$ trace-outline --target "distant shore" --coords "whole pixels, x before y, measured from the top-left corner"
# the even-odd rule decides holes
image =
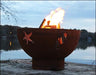
[[[68,62],[66,62],[65,67],[65,69],[60,71],[45,70],[36,70],[32,69],[32,60],[30,59],[20,59],[16,60],[12,60],[2,61],[0,62],[1,64],[1,75],[95,75],[96,65],[90,65],[80,64]]]

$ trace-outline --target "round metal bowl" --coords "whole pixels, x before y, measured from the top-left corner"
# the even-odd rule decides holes
[[[64,69],[64,58],[68,56],[68,55],[72,53],[72,52],[76,47],[78,43],[80,35],[80,30],[76,30],[60,29],[47,29],[31,28],[21,28],[17,30],[17,34],[18,38],[19,41],[21,46],[26,53],[30,56],[32,57],[32,68],[37,69],[52,69],[59,70]],[[58,41],[58,38],[62,38],[62,42],[64,43],[60,44]],[[66,37],[65,35],[66,33]]]

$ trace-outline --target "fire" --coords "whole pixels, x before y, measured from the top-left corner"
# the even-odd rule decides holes
[[[57,8],[56,10],[52,11],[51,12],[48,16],[46,16],[43,23],[42,22],[42,26],[39,27],[41,28],[54,29],[60,29],[60,22],[61,24],[65,13],[65,11],[61,8]]]
[[[60,22],[61,24],[65,13],[65,11],[61,8],[57,8],[56,10],[52,11],[51,12],[48,16],[47,15],[40,26],[40,28],[53,29],[60,29]],[[61,44],[62,46],[63,42],[62,37],[58,37],[58,39],[57,39],[60,45]],[[67,33],[63,35],[65,36],[64,37],[66,38],[67,37]]]

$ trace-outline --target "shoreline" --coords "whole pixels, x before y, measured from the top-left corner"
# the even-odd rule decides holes
[[[24,61],[31,60],[33,59],[11,59],[9,60],[0,60],[0,63],[5,63],[13,61],[24,60],[22,61],[26,60]],[[94,65],[90,64],[79,63],[73,62],[65,61],[65,63],[76,64],[89,66],[96,66],[96,65],[92,64]]]
[[[1,75],[8,75],[6,74],[13,75],[95,75],[96,65],[81,64],[69,62],[65,62],[65,66],[64,70],[59,71],[45,70],[38,70],[32,69],[32,60],[30,59],[18,59],[14,60],[9,60],[5,61],[7,60],[1,61],[0,60],[1,66]]]
[[[76,62],[72,61],[74,62],[69,61],[65,61],[65,62],[75,64],[84,65],[88,66],[86,65],[91,66],[96,66],[96,64],[93,64],[81,63]],[[21,60],[33,60],[31,59],[10,59],[6,60],[0,60],[0,63],[4,63],[12,61]],[[95,60],[94,61],[95,63]]]

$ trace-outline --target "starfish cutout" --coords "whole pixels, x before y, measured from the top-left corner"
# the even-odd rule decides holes
[[[25,35],[23,39],[24,40],[26,40],[28,46],[28,41],[31,42],[33,42],[30,38],[32,34],[32,32],[28,34],[27,35],[25,31],[24,33]]]

